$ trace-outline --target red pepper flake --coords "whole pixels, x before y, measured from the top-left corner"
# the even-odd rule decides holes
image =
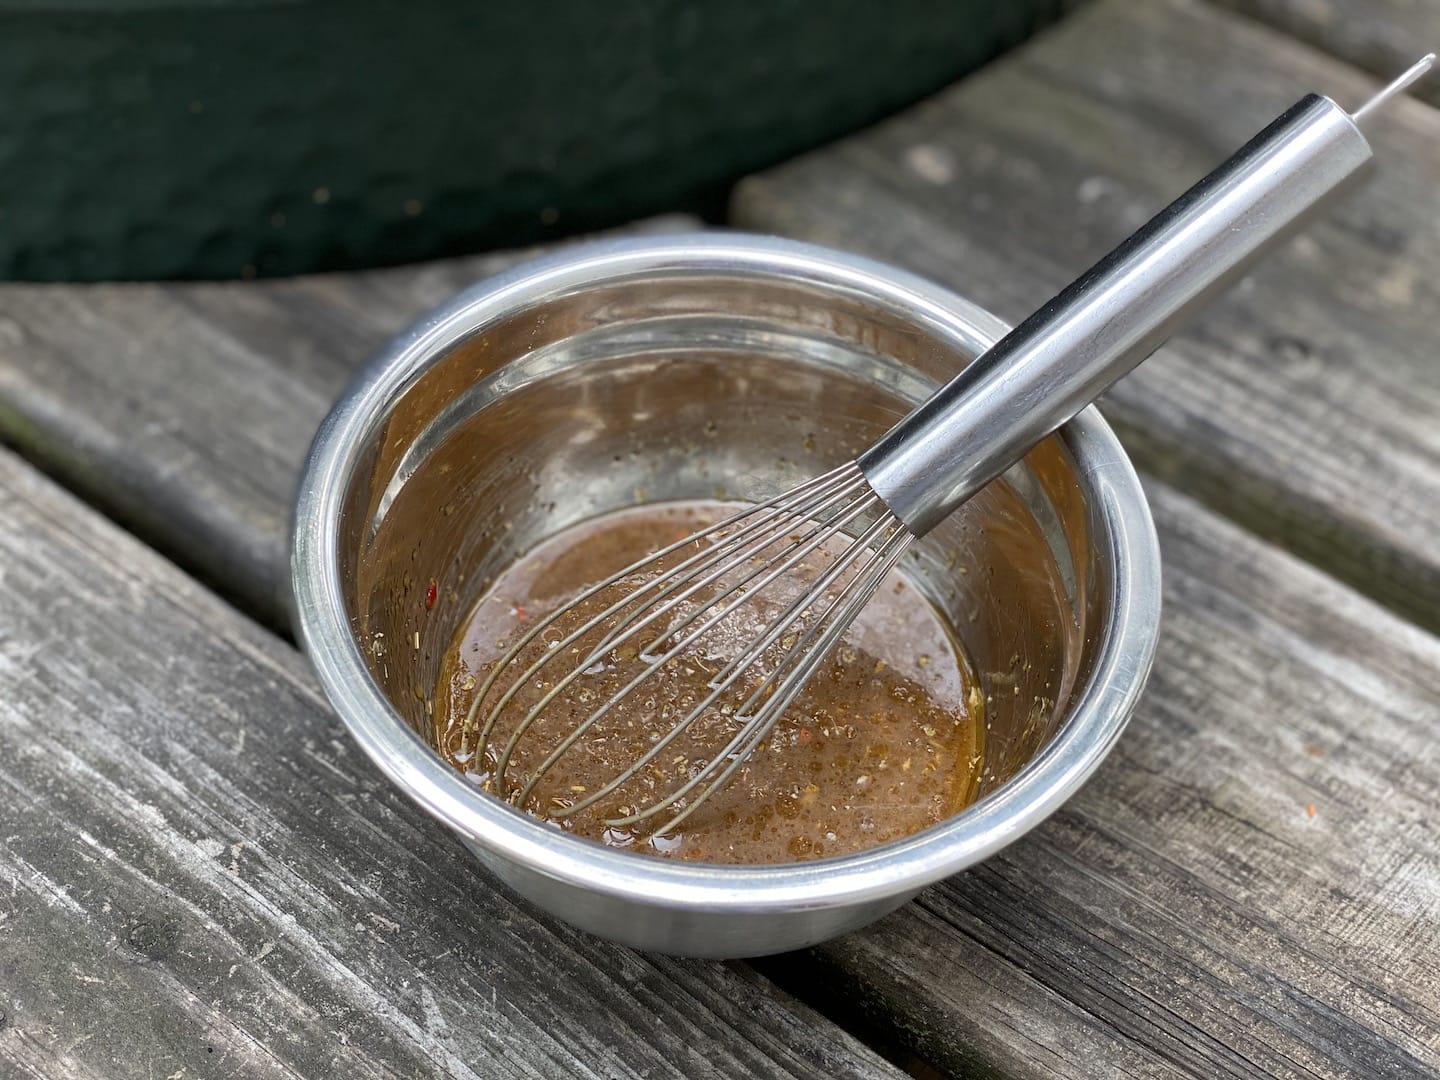
[[[523,605],[517,602],[517,603],[513,605],[513,615],[520,621],[525,621],[528,617]]]
[[[429,582],[425,597],[425,607],[427,611],[433,609],[438,599],[438,583],[436,579],[432,578]]]
[[[809,741],[812,736],[811,730],[807,727],[802,727],[799,731],[799,741],[803,743]]]
[[[1316,817],[1317,810],[1315,804],[1307,804],[1306,811],[1307,815],[1312,818]]]

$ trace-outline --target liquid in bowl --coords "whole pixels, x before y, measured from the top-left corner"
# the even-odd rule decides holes
[[[474,783],[495,792],[496,766],[520,718],[536,706],[535,722],[514,745],[504,788],[530,814],[577,836],[632,852],[700,862],[766,864],[855,853],[916,833],[960,811],[975,798],[983,754],[984,696],[961,644],[915,583],[893,570],[846,636],[736,774],[674,830],[655,831],[705,789],[703,771],[741,726],[730,705],[714,704],[619,787],[588,807],[584,804],[663,739],[707,692],[714,675],[758,637],[778,606],[771,596],[766,610],[745,603],[617,703],[528,790],[525,782],[562,739],[626,682],[642,663],[643,646],[629,641],[589,660],[594,638],[571,633],[636,582],[624,582],[546,628],[489,684],[486,679],[518,638],[586,587],[735,512],[735,504],[689,501],[629,508],[570,527],[525,554],[496,576],[445,652],[437,692],[436,749]],[[702,784],[649,820],[625,826],[607,823],[658,801],[696,777]],[[481,748],[476,731],[509,686],[519,690],[497,710],[495,731]],[[825,564],[825,549],[790,571],[798,586]],[[574,666],[587,661],[574,683],[547,702],[546,697]],[[567,653],[554,659],[530,674],[530,665],[552,649]]]

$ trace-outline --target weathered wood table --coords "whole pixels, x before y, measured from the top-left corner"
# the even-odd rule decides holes
[[[390,333],[508,257],[265,284],[0,287],[0,667],[0,1077],[567,1076],[1431,1076],[1440,1071],[1440,196],[1440,111],[1403,101],[1376,128],[1381,174],[1109,396],[1105,406],[1147,476],[1165,555],[1165,628],[1155,674],[1137,718],[1097,776],[1044,826],[978,868],[938,885],[875,927],[814,949],[753,964],[690,962],[637,954],[570,930],[512,899],[357,754],[285,636],[283,543],[290,489],[311,432],[356,365]],[[1231,0],[1227,5],[1101,0],[1010,56],[892,121],[739,185],[734,223],[836,244],[914,268],[1017,318],[1304,91],[1321,88],[1350,103],[1440,31],[1440,8],[1356,1]]]

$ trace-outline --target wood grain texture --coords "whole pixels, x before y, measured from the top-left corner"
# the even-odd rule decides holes
[[[915,109],[866,132],[742,183],[732,203],[736,223],[862,251],[916,269],[1014,320],[1026,315],[1306,91],[1318,88],[1357,104],[1374,84],[1348,67],[1255,23],[1200,3],[1104,1],[1084,8],[1032,43]],[[1371,182],[1251,275],[1239,288],[1108,395],[1106,410],[1143,466],[1433,629],[1440,619],[1440,265],[1440,111],[1401,99],[1372,128],[1379,166]]]
[[[461,258],[403,268],[249,283],[53,285],[0,284],[0,437],[212,586],[277,628],[285,620],[277,583],[283,579],[289,510],[298,469],[316,428],[356,369],[393,334],[464,287],[539,252],[535,249]],[[675,215],[643,222],[623,232],[650,234],[697,228],[697,219]]]
[[[854,1024],[889,1022],[925,1057],[960,1075],[1269,1077],[1428,1077],[1440,1074],[1440,934],[1440,640],[1160,484],[1150,486],[1165,559],[1165,621],[1153,677],[1135,719],[1096,776],[1050,820],[977,868],[934,887],[888,920],[807,953],[807,984],[833,988],[826,1010]]]
[[[1440,5],[1433,0],[1211,0],[1274,27],[1384,79],[1393,78],[1427,52],[1440,49]],[[1413,88],[1414,97],[1440,106],[1440,79],[1432,77]]]
[[[594,1077],[729,1076],[884,1077],[899,1074],[848,1036],[744,966],[645,956],[597,941],[525,909],[486,876],[462,847],[369,766],[327,708],[297,654],[11,455],[0,453],[0,848],[0,1076],[120,1080],[130,1077]]]
[[[839,1013],[955,1072],[999,1070],[1019,1076],[1367,1074],[1367,1063],[1381,1063],[1397,1075],[1421,1075],[1437,1064],[1435,944],[1428,930],[1437,914],[1433,807],[1439,795],[1435,752],[1425,741],[1440,717],[1432,683],[1440,655],[1433,642],[1290,558],[1220,522],[1187,500],[1155,488],[1168,570],[1166,637],[1147,704],[1109,765],[1059,816],[1009,852],[939,888],[874,929],[801,956],[770,961],[762,970]],[[478,889],[466,864],[440,889],[418,868],[458,849],[369,776],[341,730],[315,713],[308,720],[321,734],[287,735],[286,775],[243,793],[267,846],[241,848],[270,879],[301,883],[337,846],[351,862],[340,889],[370,882],[358,900],[291,898],[290,911],[342,909],[318,945],[335,953],[359,923],[365,936],[385,931],[369,914],[407,926],[393,909],[370,907],[383,882],[367,875],[376,865],[408,867],[410,887],[441,898],[447,916]],[[286,802],[308,767],[339,770],[336,800],[355,784],[389,821],[406,823],[401,850],[344,848],[347,820]],[[588,947],[612,958],[613,971],[647,962],[523,916],[502,897],[489,896],[485,918],[516,921],[469,958],[495,953],[519,970],[535,972],[553,950]],[[63,692],[65,703],[102,699],[96,687],[126,680],[88,657],[106,650],[80,641],[70,677],[97,680]],[[86,830],[94,838],[120,830],[132,862],[163,862],[175,841],[151,842],[141,823],[124,830],[108,819]],[[253,715],[288,716],[242,667],[220,682]],[[416,967],[456,1013],[488,989],[482,981],[453,990],[456,968]],[[226,829],[192,830],[228,874],[232,844],[248,835],[222,814]],[[444,952],[445,915],[415,928],[412,947]],[[498,985],[494,1008],[541,1008],[513,981]],[[251,957],[290,926],[271,922],[248,939]],[[17,834],[50,849],[43,819],[29,819]],[[218,713],[216,741],[239,725],[233,707]],[[313,936],[291,939],[295,965],[317,948]],[[207,778],[224,776],[229,757],[202,758]],[[387,982],[373,1000],[406,1000],[407,988]],[[689,1008],[694,996],[677,978],[665,991]],[[46,878],[78,881],[79,856]],[[153,664],[134,673],[143,684],[169,675]],[[61,929],[42,926],[33,940],[47,943]],[[152,690],[133,713],[154,709]],[[40,577],[39,596],[56,591]]]
[[[21,983],[9,942],[23,942],[25,999],[51,1002],[52,1027],[21,1026],[35,1012],[1,997],[0,1063],[105,1076],[110,1060],[156,1044],[235,1062],[232,1072],[438,1072],[459,1057],[474,1073],[696,1071],[767,1073],[879,1068],[820,1021],[740,966],[671,963],[606,947],[522,910],[458,858],[459,848],[366,768],[284,650],[46,487],[27,478],[20,517],[0,520],[0,589],[26,579],[24,633],[0,644],[0,815],[1,867],[0,994]],[[1118,750],[1080,795],[1029,837],[866,931],[760,969],[840,1016],[961,1076],[1428,1076],[1440,1068],[1440,856],[1437,640],[1162,485],[1154,486],[1167,570],[1165,635],[1151,691]],[[1310,85],[1360,91],[1357,76],[1243,21],[1194,6],[1098,4],[1052,36],[894,124],[750,183],[735,204],[748,221],[904,260],[1016,317]],[[1133,443],[1154,468],[1415,614],[1435,588],[1432,501],[1435,379],[1420,365],[1437,243],[1423,168],[1405,157],[1366,195],[1266,272],[1113,403]],[[397,304],[373,293],[400,278],[312,279],[291,291],[166,289],[96,306],[66,290],[0,291],[0,387],[9,435],[87,493],[125,492],[109,510],[262,608],[277,585],[289,486],[312,427],[357,360],[384,335],[369,319]],[[1381,146],[1399,154],[1435,120],[1411,103],[1380,129]],[[273,739],[276,753],[252,762],[239,733]],[[102,1019],[113,1046],[84,1036],[85,1009]],[[104,582],[117,598],[91,612],[81,597]],[[34,534],[60,566],[20,558]],[[92,341],[119,367],[113,379],[86,354]],[[1298,386],[1305,393],[1297,419],[1279,406]],[[575,995],[558,1005],[550,968]],[[182,706],[164,683],[198,688]],[[416,299],[408,317],[461,282]],[[1413,569],[1417,597],[1395,595]],[[1308,549],[1296,523],[1320,529]]]

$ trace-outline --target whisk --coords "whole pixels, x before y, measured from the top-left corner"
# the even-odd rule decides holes
[[[653,835],[670,833],[734,776],[761,744],[909,546],[1157,349],[1173,331],[1360,174],[1373,155],[1361,128],[1378,107],[1425,74],[1436,59],[1432,52],[1351,115],[1326,97],[1309,94],[951,380],[855,460],[692,535],[616,573],[533,625],[495,662],[475,694],[463,727],[464,753],[494,754],[489,782],[496,793],[523,805],[558,761],[676,659],[741,609],[764,610],[760,628],[708,679],[708,692],[611,780],[579,799],[549,809],[555,818],[576,814],[616,794],[704,716],[725,713],[729,740],[680,783],[644,805],[626,805],[605,820],[612,827],[632,826],[671,813]],[[543,715],[577,692],[597,663],[629,646],[633,658],[620,687],[589,708],[520,785],[510,786],[506,775],[517,747]],[[499,717],[542,673],[553,680],[517,721],[503,745],[492,745]],[[798,585],[797,572],[823,553],[830,561]],[[579,624],[552,641],[541,636],[561,622]]]

